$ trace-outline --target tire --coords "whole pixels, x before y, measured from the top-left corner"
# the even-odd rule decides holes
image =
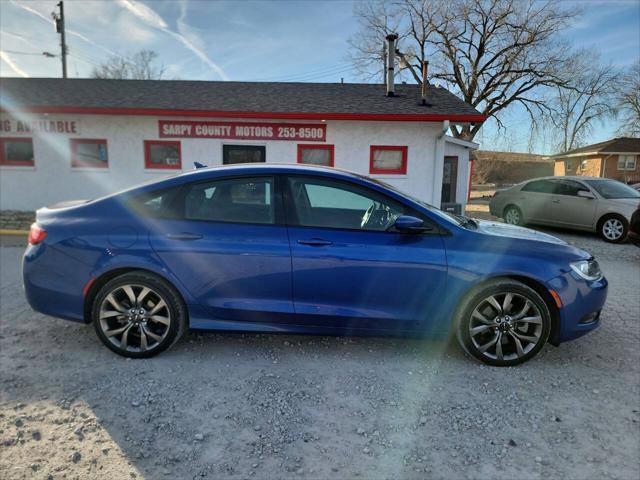
[[[188,321],[187,311],[180,295],[169,283],[157,276],[144,271],[134,271],[119,276],[106,283],[97,294],[92,305],[92,322],[97,335],[107,348],[122,356],[133,358],[148,358],[156,355],[167,349],[177,342],[183,334]]]
[[[551,330],[551,318],[548,305],[536,291],[521,282],[506,278],[492,280],[473,289],[463,300],[456,323],[456,335],[459,343],[468,354],[483,363],[494,366],[514,366],[533,358],[543,347],[547,341]]]
[[[522,226],[525,224],[523,215],[521,210],[517,206],[513,205],[510,205],[504,208],[503,216],[505,223],[513,225]]]
[[[602,217],[598,223],[597,230],[601,238],[607,242],[612,243],[621,243],[626,239],[629,228],[629,223],[623,216],[616,214],[609,214]]]

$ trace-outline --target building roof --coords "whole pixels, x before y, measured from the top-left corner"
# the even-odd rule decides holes
[[[534,162],[553,163],[553,160],[548,156],[536,154],[513,152],[478,150],[471,153],[474,159],[480,161],[488,161],[521,162]]]
[[[600,154],[640,154],[640,138],[623,137],[619,137],[602,142],[582,147],[552,156],[553,159],[557,160],[569,157],[577,157]]]
[[[0,109],[54,113],[82,113],[136,115],[157,115],[254,118],[375,120],[481,122],[485,119],[476,109],[443,88],[429,87],[426,107],[420,103],[420,86],[413,84],[396,84],[396,96],[387,98],[384,84],[324,83],[227,82],[213,81],[81,79],[35,78],[0,78]]]

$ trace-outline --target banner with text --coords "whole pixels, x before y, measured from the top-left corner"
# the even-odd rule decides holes
[[[326,142],[326,124],[318,124],[277,123],[255,122],[182,121],[167,120],[159,120],[159,137],[164,138],[212,138],[254,140],[314,141]]]

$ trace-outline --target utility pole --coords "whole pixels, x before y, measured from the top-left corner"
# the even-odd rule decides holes
[[[64,2],[61,0],[57,5],[59,8],[59,13],[52,12],[52,17],[55,23],[56,32],[61,35],[61,49],[62,71],[63,78],[67,78],[67,65],[66,63],[67,49],[65,37],[65,31],[64,8]]]

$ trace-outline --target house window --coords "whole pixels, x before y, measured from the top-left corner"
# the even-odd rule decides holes
[[[144,141],[145,151],[145,169],[181,169],[181,146],[180,142],[174,141],[157,141]]]
[[[34,166],[34,162],[33,143],[31,138],[25,138],[19,137],[17,138],[0,138],[0,165],[5,166]]]
[[[407,170],[407,146],[370,146],[370,174],[406,174]]]
[[[623,171],[625,170],[630,171],[628,170],[634,171],[636,168],[636,156],[632,155],[618,155],[618,163],[617,170]]]
[[[299,144],[297,151],[297,162],[303,164],[317,165],[333,167],[334,165],[334,145],[321,145]]]
[[[71,167],[98,168],[108,168],[108,162],[107,142],[103,139],[70,139],[71,149]]]
[[[240,145],[223,145],[223,165],[246,163],[261,163],[266,161],[266,146],[252,145],[238,144]]]

